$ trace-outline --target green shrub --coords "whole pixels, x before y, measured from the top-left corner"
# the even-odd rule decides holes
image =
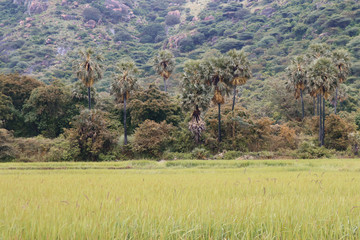
[[[149,120],[145,120],[135,131],[134,136],[133,149],[136,153],[149,155],[149,157],[161,157],[162,153],[165,151],[168,144],[171,140],[171,132],[174,126],[168,124],[164,121],[160,123],[156,123],[155,121]]]
[[[167,15],[165,19],[165,21],[166,25],[171,26],[175,25],[180,23],[180,18],[178,16],[174,15]]]
[[[0,127],[0,162],[4,162],[11,161],[16,158],[17,153],[16,149],[14,145],[14,139],[12,133],[6,130],[7,129],[1,129]]]
[[[203,160],[208,159],[211,155],[209,151],[203,148],[195,148],[191,153],[192,159],[196,159]]]
[[[329,158],[333,156],[333,152],[332,151],[327,149],[323,146],[322,147],[318,147],[314,142],[309,141],[305,141],[301,143],[299,147],[295,153],[293,157],[296,158],[307,159],[324,158]]]
[[[218,42],[214,47],[223,53],[227,52],[232,49],[241,49],[245,44],[241,41],[235,39],[229,38]]]
[[[66,130],[66,136],[70,143],[71,149],[74,149],[74,153],[73,157],[74,161],[100,161],[100,154],[105,154],[113,149],[115,143],[115,139],[113,133],[109,131],[109,121],[106,117],[105,113],[99,110],[84,110],[80,115],[75,118],[74,127],[70,129]]]
[[[238,151],[226,151],[223,156],[223,159],[230,160],[236,159],[242,156],[245,153]]]
[[[99,21],[101,17],[101,13],[97,8],[91,7],[87,7],[89,8],[85,8],[83,12],[83,16],[85,21],[93,20],[97,22],[98,21]]]

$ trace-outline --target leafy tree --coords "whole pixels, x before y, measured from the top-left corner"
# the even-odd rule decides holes
[[[72,117],[78,114],[78,112],[74,105],[72,101],[71,95],[69,90],[64,87],[61,83],[55,81],[53,84],[37,88],[33,90],[31,96],[26,102],[23,109],[24,115],[26,121],[35,125],[38,131],[42,133],[44,136],[52,138],[57,137],[61,132],[62,134],[63,128],[68,128]]]
[[[133,149],[138,152],[144,154],[148,154],[155,157],[160,157],[163,152],[165,151],[166,147],[171,140],[171,132],[173,128],[171,124],[168,124],[164,121],[160,123],[150,120],[145,120],[135,131],[134,137]]]
[[[164,89],[166,93],[167,91],[167,81],[171,75],[175,67],[174,55],[168,50],[161,50],[153,59],[153,65],[154,69],[158,75],[162,76],[164,81]]]
[[[6,129],[14,131],[14,135],[18,137],[31,136],[36,135],[36,131],[33,130],[37,128],[31,124],[25,122],[25,119],[22,110],[23,106],[25,102],[30,96],[32,91],[38,87],[45,85],[32,77],[24,76],[17,74],[0,74],[0,93],[8,97],[3,97],[2,103],[6,105],[7,113],[11,108],[11,120],[9,119],[5,122],[3,122]],[[6,100],[11,100],[11,103],[10,103]],[[8,113],[6,118],[10,117]],[[10,99],[7,98],[10,97]]]
[[[30,97],[32,90],[36,88],[44,85],[43,83],[31,77],[19,75],[20,74],[0,74],[0,92],[10,97],[14,106],[17,110],[21,110],[26,100]]]
[[[115,95],[116,102],[123,103],[124,109],[124,120],[123,118],[124,126],[124,145],[128,144],[127,143],[127,139],[126,116],[126,105],[127,101],[133,92],[139,88],[137,81],[136,75],[139,71],[133,61],[124,61],[119,63],[118,68],[120,74],[116,75],[112,84],[111,91],[112,94]]]
[[[132,126],[138,126],[143,122],[148,119],[159,123],[165,120],[168,124],[172,123],[174,126],[178,126],[179,123],[182,119],[182,113],[181,108],[178,103],[176,99],[172,98],[164,92],[159,90],[156,86],[150,84],[149,88],[142,91],[138,91],[134,93],[129,101],[130,102],[129,107]]]
[[[0,128],[0,162],[10,161],[16,157],[17,153],[17,151],[15,147],[14,146],[14,139],[13,134],[9,131],[5,130],[7,129]]]
[[[304,119],[304,106],[303,93],[307,85],[307,78],[306,61],[304,56],[297,56],[291,60],[291,62],[290,66],[286,69],[287,71],[288,80],[287,85],[287,90],[296,92],[294,94],[296,99],[301,98],[302,112],[302,119]]]
[[[66,136],[70,143],[72,151],[73,159],[76,161],[98,161],[101,154],[105,154],[112,150],[115,143],[113,134],[108,128],[108,121],[105,113],[99,110],[83,110],[81,114],[76,117],[73,124],[73,128],[66,130]]]
[[[98,55],[93,58],[92,56],[95,52],[90,48],[85,51],[81,50],[79,53],[80,59],[74,63],[74,68],[76,72],[76,74],[79,80],[81,80],[88,90],[88,95],[89,111],[91,108],[91,88],[94,83],[98,80],[102,78],[102,72],[103,66],[99,63],[104,60],[103,59],[100,55]]]
[[[250,64],[244,51],[238,51],[234,49],[229,51],[227,54],[229,56],[228,61],[228,70],[231,77],[230,83],[233,87],[234,90],[232,110],[234,110],[236,93],[236,87],[239,86],[244,85],[251,76],[252,74],[250,66]]]
[[[350,62],[350,58],[348,52],[345,50],[337,50],[332,53],[333,57],[334,64],[337,70],[337,77],[339,84],[345,82],[350,72],[351,65]],[[338,90],[340,88],[336,87],[334,108],[335,108],[334,112],[337,113]]]
[[[13,113],[15,110],[10,97],[7,96],[0,92],[0,127],[7,121],[12,119],[13,117]]]

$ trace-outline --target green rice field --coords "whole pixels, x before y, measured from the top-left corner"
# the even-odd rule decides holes
[[[0,239],[360,239],[360,159],[320,159],[318,160],[281,160],[187,161],[137,161],[93,163],[0,163]]]

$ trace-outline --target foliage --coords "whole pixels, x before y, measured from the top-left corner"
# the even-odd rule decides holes
[[[134,93],[134,94],[130,100],[129,106],[131,118],[131,122],[133,126],[137,126],[144,122],[146,119],[152,120],[159,123],[165,120],[166,122],[175,126],[181,121],[182,115],[181,109],[177,103],[176,99],[173,98],[164,92],[160,91],[156,86],[151,85],[148,89]]]
[[[11,132],[7,131],[6,129],[0,128],[0,162],[3,162],[10,161],[16,158],[17,154],[16,148],[14,146],[14,138]]]
[[[0,127],[9,120],[12,120],[13,116],[13,113],[15,110],[11,100],[11,98],[6,95],[5,95],[0,92]]]
[[[135,131],[134,136],[133,149],[139,153],[147,155],[151,157],[160,157],[166,149],[167,145],[171,140],[170,135],[173,128],[172,124],[167,124],[164,120],[160,123],[150,120],[145,120]]]
[[[296,154],[294,157],[298,158],[307,159],[325,158],[329,158],[333,156],[333,155],[332,151],[329,150],[324,147],[325,146],[320,147],[312,141],[303,141],[300,145],[297,151],[296,150]]]
[[[109,131],[108,126],[108,121],[106,117],[102,111],[98,110],[83,110],[80,115],[76,117],[73,124],[73,128],[66,130],[66,138],[69,140],[71,148],[73,152],[73,156],[74,161],[98,161],[100,154],[105,154],[110,151],[113,147],[115,143],[113,134]]]
[[[0,90],[3,94],[8,96],[11,98],[13,105],[16,109],[21,110],[25,102],[30,96],[32,91],[36,88],[44,85],[43,83],[33,78],[28,76],[24,76],[17,74],[0,74]]]
[[[195,148],[191,153],[191,155],[193,159],[204,160],[208,159],[210,156],[210,152],[207,150],[203,148]]]
[[[34,124],[40,133],[47,137],[52,138],[56,137],[63,132],[63,128],[69,128],[69,123],[74,116],[78,114],[78,112],[73,104],[71,96],[70,91],[61,84],[55,81],[51,84],[43,87],[39,87],[32,91],[31,95],[25,104],[23,109],[24,113],[25,121]]]
[[[180,18],[176,15],[174,15],[170,14],[172,15],[167,15],[165,19],[165,21],[166,25],[171,26],[176,25],[180,23]]]
[[[349,134],[355,131],[355,124],[347,122],[343,117],[342,119],[339,115],[330,114],[327,118],[325,126],[326,131],[325,140],[325,146],[328,148],[334,149],[340,151],[344,151],[348,148],[349,144]]]

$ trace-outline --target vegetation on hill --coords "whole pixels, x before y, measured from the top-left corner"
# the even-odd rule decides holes
[[[318,134],[320,143],[330,149],[345,150],[352,154],[358,153],[359,98],[357,81],[360,73],[359,35],[360,31],[360,8],[355,0],[346,0],[246,1],[126,0],[34,1],[14,0],[0,3],[1,16],[0,45],[0,102],[1,126],[12,132],[1,131],[2,136],[28,137],[44,136],[49,138],[47,151],[56,159],[58,151],[68,152],[76,160],[98,160],[137,157],[145,153],[141,144],[152,138],[153,149],[148,151],[151,157],[165,157],[164,152],[193,152],[194,156],[208,156],[208,152],[237,151],[243,152],[264,151],[282,151],[287,155],[327,155],[327,149],[314,147]],[[116,64],[122,60],[127,68],[131,57],[132,65],[140,70],[136,77],[139,87],[132,89],[129,69],[122,69],[119,76]],[[318,56],[311,55],[318,50],[311,49],[318,43],[326,43],[328,53],[322,53]],[[91,126],[92,122],[86,122],[86,116],[94,116],[101,127]],[[93,106],[94,111],[84,113],[84,106]],[[89,128],[94,135],[84,135],[84,128]],[[161,129],[166,135],[154,134],[154,129]],[[343,127],[343,132],[339,134],[337,124]],[[292,69],[303,68],[294,75]],[[95,60],[103,60],[102,65],[97,65]],[[78,54],[81,49],[83,54],[81,60]],[[189,7],[198,6],[197,11]],[[320,117],[314,116],[315,109]],[[301,99],[301,109],[297,99]],[[315,99],[320,107],[314,105]]]

